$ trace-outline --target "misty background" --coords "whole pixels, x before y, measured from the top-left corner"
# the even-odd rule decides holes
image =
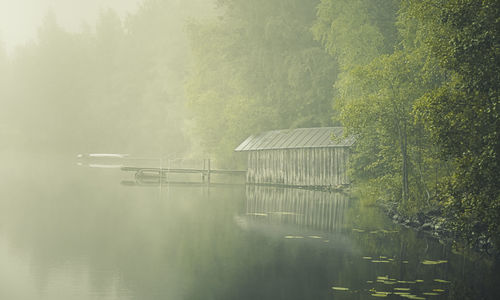
[[[2,109],[0,134],[6,143],[4,147],[40,152],[73,154],[82,153],[128,153],[135,156],[211,158],[223,167],[245,168],[245,157],[234,154],[233,149],[249,135],[271,129],[340,125],[339,121],[333,119],[333,84],[339,71],[337,59],[327,52],[311,31],[320,1],[258,1],[254,2],[215,0],[145,0],[141,1],[92,1],[83,3],[75,1],[2,2],[0,30],[3,34],[1,52]]]
[[[185,284],[174,296],[194,294],[190,299],[207,298],[207,289],[223,282],[210,299],[235,299],[242,290],[250,299],[261,298],[256,292],[272,291],[302,298],[312,291],[331,298],[332,278],[353,278],[341,286],[363,286],[377,275],[391,274],[381,265],[371,268],[374,276],[360,280],[352,263],[354,256],[364,269],[363,253],[330,251],[335,240],[314,248],[285,246],[284,236],[264,240],[258,233],[240,234],[241,216],[256,213],[247,211],[249,194],[244,186],[183,188],[140,189],[142,182],[131,182],[134,174],[75,165],[79,153],[127,153],[142,164],[140,157],[185,158],[200,162],[210,157],[214,169],[245,170],[245,154],[237,154],[232,150],[249,136],[266,130],[342,126],[346,135],[355,135],[356,142],[349,150],[350,188],[361,204],[349,200],[354,228],[346,227],[349,236],[365,231],[362,250],[372,257],[405,259],[405,249],[414,249],[408,271],[418,275],[422,258],[451,262],[442,269],[433,267],[424,281],[434,284],[441,275],[457,273],[446,297],[469,293],[471,300],[497,296],[498,263],[471,272],[454,262],[443,244],[430,247],[426,239],[402,229],[398,239],[388,235],[392,221],[370,208],[381,207],[406,225],[419,224],[451,236],[457,249],[470,247],[500,257],[500,0],[126,0],[88,1],[66,0],[0,0],[0,147],[3,185],[0,191],[0,261],[10,262],[0,275],[0,284],[22,293],[25,289],[10,284],[18,253],[29,253],[20,265],[39,266],[40,282],[45,282],[53,265],[65,266],[66,258],[89,257],[82,265],[95,270],[96,286],[105,281],[99,267],[104,265],[113,270],[103,290],[114,286],[115,274],[125,274],[122,287],[155,300],[158,292],[168,294],[182,274]],[[283,197],[292,202],[315,203],[313,194],[303,198]],[[297,277],[281,290],[277,288],[289,274]],[[385,265],[401,271],[404,260]],[[282,195],[282,189],[271,189],[270,195]],[[15,246],[11,255],[3,240]],[[389,230],[377,236],[374,230]],[[224,256],[233,260],[225,265]]]
[[[99,152],[104,153],[129,153],[142,156],[182,155],[189,151],[190,139],[187,134],[184,85],[188,68],[189,47],[185,26],[190,19],[212,15],[215,7],[210,1],[147,1],[0,1],[0,77],[1,87],[0,136],[4,142],[2,148],[42,152],[53,152],[70,154]]]

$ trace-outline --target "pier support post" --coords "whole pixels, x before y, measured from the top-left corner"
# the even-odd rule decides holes
[[[207,183],[210,184],[211,174],[210,175],[211,171],[210,159],[207,159],[208,166],[207,177]]]
[[[203,166],[201,174],[202,183],[205,183],[205,177],[206,163],[206,159],[203,159]]]

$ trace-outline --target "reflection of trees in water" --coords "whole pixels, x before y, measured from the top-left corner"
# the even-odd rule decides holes
[[[348,206],[348,198],[345,194],[339,193],[329,193],[320,191],[288,188],[280,188],[274,187],[249,185],[246,190],[247,199],[246,202],[246,212],[249,218],[273,224],[291,224],[306,228],[333,232],[337,232],[341,230],[345,222],[345,217]]]

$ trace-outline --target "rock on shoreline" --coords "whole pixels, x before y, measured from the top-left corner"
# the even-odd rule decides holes
[[[440,209],[436,209],[425,212],[420,212],[411,217],[404,216],[398,213],[394,207],[383,207],[387,215],[392,219],[394,223],[402,225],[408,228],[410,228],[429,234],[446,243],[452,243],[457,241],[458,234],[446,228],[446,219]],[[494,250],[495,248],[491,240],[485,237],[483,238],[479,238],[477,243],[470,248],[480,253],[486,253],[498,257],[500,256],[499,252]]]

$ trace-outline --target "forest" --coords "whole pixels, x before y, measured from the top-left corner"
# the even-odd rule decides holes
[[[0,116],[0,136],[9,142],[5,147],[16,145],[46,151],[54,149],[76,152],[132,152],[144,155],[202,156],[215,158],[221,166],[242,167],[243,160],[232,151],[246,136],[266,130],[307,127],[344,126],[347,134],[357,136],[351,163],[351,175],[356,189],[366,198],[408,216],[438,211],[446,220],[446,226],[471,246],[500,245],[500,2],[495,0],[274,0],[162,1],[145,0],[137,11],[122,21],[112,10],[103,11],[97,22],[76,33],[65,31],[57,22],[57,16],[49,12],[39,30],[37,39],[8,55],[0,48],[0,96],[3,106]]]
[[[250,134],[269,129],[340,125],[357,137],[351,169],[354,180],[364,196],[394,208],[401,214],[410,215],[437,210],[446,218],[449,227],[472,245],[498,244],[500,240],[500,132],[499,105],[500,65],[500,3],[496,1],[331,0],[313,1],[234,1],[218,1],[224,13],[217,19],[190,24],[189,31],[193,52],[193,69],[188,78],[188,106],[195,120],[195,129],[206,151],[229,158],[231,147]]]

